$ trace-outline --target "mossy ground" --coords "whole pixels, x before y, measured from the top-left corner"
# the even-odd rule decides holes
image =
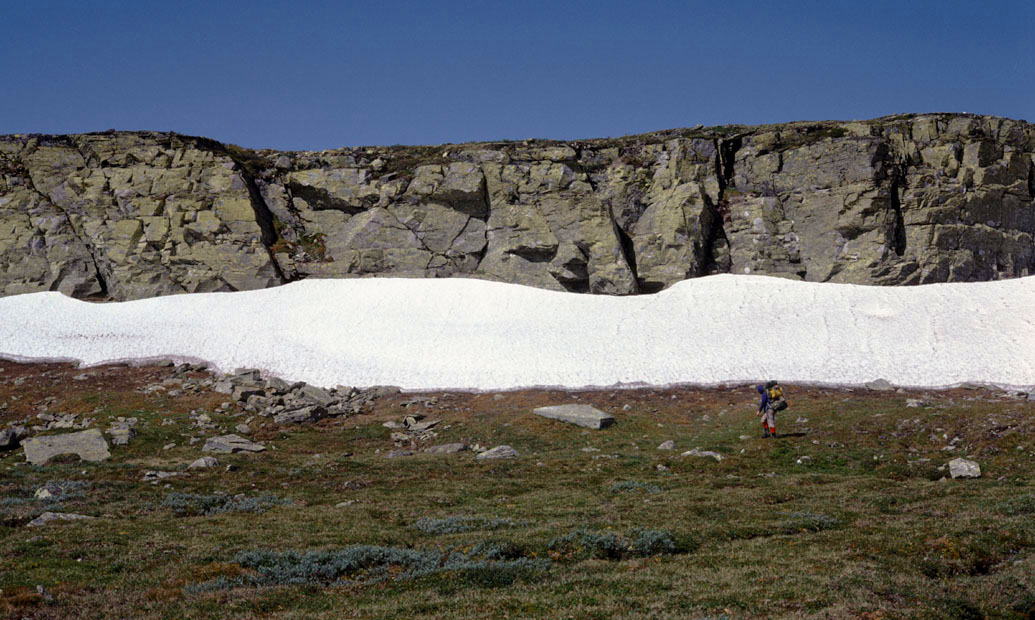
[[[409,393],[382,399],[366,414],[309,425],[258,428],[252,437],[270,447],[262,454],[220,456],[220,468],[189,472],[154,485],[141,481],[146,469],[181,471],[201,454],[200,430],[190,426],[189,411],[204,411],[229,432],[244,419],[236,410],[216,415],[222,394],[146,395],[136,389],[165,379],[170,368],[92,368],[84,381],[70,379],[85,371],[66,365],[0,364],[0,423],[23,420],[51,396],[50,412],[78,412],[105,422],[117,415],[140,417],[137,436],[104,463],[61,462],[41,467],[24,465],[20,449],[0,459],[0,508],[0,617],[65,618],[506,618],[1031,618],[1035,612],[1035,404],[980,390],[906,393],[786,388],[792,407],[781,416],[778,440],[761,440],[752,387],[571,392],[535,390],[495,394],[438,394],[435,405],[402,407]],[[248,551],[334,551],[357,545],[470,552],[492,543],[512,557],[549,561],[549,569],[512,580],[457,569],[404,580],[390,568],[378,579],[266,587],[204,588],[199,585],[255,573],[234,559]],[[481,462],[468,453],[387,459],[391,430],[381,425],[416,411],[440,420],[436,441],[512,445],[522,454],[517,460]],[[292,501],[259,510],[182,517],[163,504],[171,494],[271,496]],[[610,552],[579,549],[579,527],[632,542],[638,530],[665,530],[682,542],[675,553]],[[532,416],[533,406],[586,402],[616,415],[616,426],[591,431]],[[965,454],[979,462],[985,475],[977,480],[942,480],[946,461]],[[44,510],[89,514],[97,520],[27,528],[24,523]],[[29,498],[48,481],[82,482],[68,498],[45,504]],[[417,521],[461,516],[495,527],[420,530]],[[723,453],[723,461],[678,455],[694,447]],[[655,449],[667,438],[677,441],[675,452]],[[910,398],[928,401],[928,407],[907,407]],[[36,585],[44,585],[51,601],[36,594]]]

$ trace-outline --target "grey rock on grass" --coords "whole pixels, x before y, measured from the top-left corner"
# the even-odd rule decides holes
[[[41,526],[54,521],[63,521],[86,520],[95,518],[89,516],[71,513],[58,513],[49,511],[43,513],[28,523],[26,527],[34,527]]]
[[[680,454],[684,457],[688,456],[712,458],[716,461],[721,461],[724,457],[719,453],[712,451],[703,451],[696,448]]]
[[[105,460],[111,457],[108,445],[99,429],[90,429],[80,432],[42,437],[35,437],[23,442],[26,460],[35,465],[44,465],[55,457],[67,454],[74,454],[79,456],[82,460],[95,462]]]
[[[533,413],[539,416],[572,424],[583,427],[594,429],[602,429],[614,424],[614,417],[589,405],[575,404],[566,404],[533,409]]]
[[[500,445],[477,455],[476,459],[483,460],[502,459],[519,457],[519,453],[515,449],[508,445]]]
[[[948,464],[950,476],[954,479],[962,478],[966,479],[981,478],[981,470],[979,464],[973,461],[961,458],[951,459]]]
[[[458,442],[456,443],[450,443],[431,446],[425,449],[425,452],[431,454],[452,454],[467,450],[468,448],[467,444],[462,442]]]
[[[260,452],[265,450],[265,446],[251,441],[234,434],[220,436],[209,438],[202,449],[203,452],[226,453],[249,452]]]
[[[215,457],[209,456],[205,456],[194,461],[188,465],[188,469],[202,469],[215,467],[219,465],[218,461]]]

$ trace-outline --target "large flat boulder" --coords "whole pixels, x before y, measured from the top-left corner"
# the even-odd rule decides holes
[[[249,452],[260,452],[265,450],[265,446],[251,441],[234,434],[214,437],[208,439],[202,449],[203,452],[226,453]]]
[[[44,525],[53,521],[64,521],[87,520],[95,518],[89,516],[71,513],[58,513],[49,511],[43,513],[28,523],[26,527],[36,527]]]
[[[108,445],[99,429],[90,429],[83,431],[58,435],[32,438],[23,442],[26,460],[35,465],[43,465],[55,457],[68,454],[75,454],[85,461],[103,461],[111,457]]]
[[[535,408],[533,413],[540,416],[592,429],[602,429],[614,424],[614,417],[589,405],[575,404],[560,405]]]

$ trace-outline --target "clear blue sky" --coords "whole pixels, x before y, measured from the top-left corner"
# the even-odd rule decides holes
[[[316,149],[358,145],[419,144],[537,137],[563,139],[613,136],[682,126],[826,119],[863,119],[899,112],[962,111],[1035,120],[1035,1],[874,1],[758,2],[466,1],[430,2],[182,1],[0,0],[0,133],[154,129],[200,135],[255,148]]]

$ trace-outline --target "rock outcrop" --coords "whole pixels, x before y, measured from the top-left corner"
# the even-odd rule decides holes
[[[807,122],[754,127],[734,126],[672,130],[622,138],[567,142],[537,141],[410,147],[365,147],[316,152],[254,151],[205,139],[153,132],[115,132],[62,136],[0,135],[0,295],[56,290],[78,298],[126,300],[176,293],[257,289],[307,277],[480,277],[557,290],[611,294],[653,293],[683,279],[721,272],[767,274],[814,281],[891,285],[988,280],[1035,274],[1035,126],[1022,121],[970,115],[900,115],[862,122]]]

